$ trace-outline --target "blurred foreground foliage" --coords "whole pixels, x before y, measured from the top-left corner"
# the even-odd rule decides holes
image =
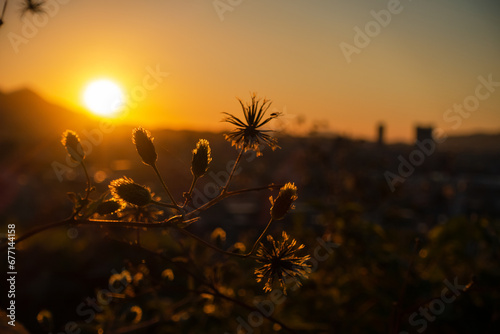
[[[302,213],[296,212],[285,222],[296,237],[304,242],[314,258],[314,251],[319,245],[317,238],[337,245],[331,255],[323,249],[319,252],[321,259],[302,288],[280,297],[270,309],[271,296],[263,294],[261,287],[250,273],[255,265],[238,258],[222,261],[223,255],[203,247],[191,240],[185,238],[180,246],[170,238],[179,237],[171,233],[152,231],[143,232],[140,240],[150,248],[163,250],[162,257],[117,240],[134,239],[134,230],[120,230],[107,227],[87,227],[79,229],[78,238],[71,240],[61,231],[37,236],[19,256],[27,276],[19,302],[27,308],[20,319],[34,332],[44,332],[39,324],[33,322],[42,307],[52,319],[40,321],[52,326],[46,332],[58,333],[66,328],[79,329],[84,333],[236,333],[239,326],[241,333],[263,333],[282,332],[279,326],[259,317],[252,318],[252,311],[232,301],[210,293],[200,282],[206,279],[225,295],[248,305],[265,305],[264,310],[272,310],[272,316],[283,321],[297,333],[387,333],[394,329],[395,313],[399,319],[398,332],[421,333],[496,333],[500,327],[499,254],[500,222],[481,219],[454,218],[420,235],[396,226],[382,227],[364,220],[362,208],[349,202],[332,210],[324,207],[318,219],[320,225],[307,227]],[[464,286],[474,281],[467,291],[463,291],[438,314],[428,313],[434,318],[431,322],[418,312],[420,308],[429,308],[429,303],[441,298],[446,279]],[[214,240],[222,246],[228,246],[233,240],[249,240],[254,237],[247,231],[235,236]],[[103,228],[106,232],[107,238],[94,238],[98,229],[101,234]],[[420,238],[419,246],[415,252],[415,237]],[[260,324],[255,327],[242,325],[243,320],[246,324]],[[401,291],[406,284],[406,289],[401,299]],[[412,323],[409,319],[416,312]]]

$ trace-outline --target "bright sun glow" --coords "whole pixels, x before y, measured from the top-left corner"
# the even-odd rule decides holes
[[[94,114],[102,116],[115,116],[119,112],[123,105],[124,101],[124,95],[119,85],[110,80],[102,79],[89,83],[84,92],[83,99],[86,107]]]

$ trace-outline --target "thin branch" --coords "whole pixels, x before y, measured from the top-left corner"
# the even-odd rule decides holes
[[[192,182],[191,183],[190,187],[188,191],[185,195],[186,198],[183,207],[185,207],[190,203],[192,199],[192,193],[194,189],[196,183],[199,178],[193,174]]]
[[[234,256],[242,258],[245,258],[250,256],[250,254],[242,254],[230,252],[221,249],[207,242],[201,238],[194,234],[186,230],[181,228],[177,228],[178,231],[183,234],[191,238],[208,247],[220,253],[227,255]]]
[[[85,173],[87,185],[86,192],[85,201],[88,201],[91,191],[92,191],[90,178],[86,167],[83,160],[80,163]]]
[[[67,224],[69,224],[74,220],[72,216],[68,218],[61,221],[55,222],[40,226],[38,226],[30,230],[29,231],[18,238],[14,239],[17,246],[20,242],[46,230],[54,228],[59,226],[63,226]],[[0,252],[4,251],[8,248],[8,244],[7,241],[4,245],[0,245]]]
[[[194,214],[205,210],[224,199],[231,196],[238,195],[243,193],[263,190],[268,189],[272,190],[273,189],[278,189],[284,186],[281,183],[280,185],[270,184],[270,185],[252,188],[243,189],[235,191],[226,192],[222,194],[222,193],[208,202],[204,204],[200,207],[186,214],[186,217],[190,216]]]
[[[221,195],[222,195],[226,192],[232,178],[240,161],[244,151],[244,148],[242,147],[233,166],[233,167],[228,177],[228,179],[225,185],[222,189],[221,191]]]
[[[255,242],[252,248],[248,254],[246,255],[250,256],[255,250],[259,242],[264,236],[267,232],[271,225],[273,221],[273,219],[271,218],[268,223],[264,230],[259,237]]]
[[[155,228],[167,227],[172,226],[172,222],[175,220],[180,220],[186,223],[192,222],[195,218],[184,220],[195,213],[206,209],[225,198],[247,192],[269,189],[281,188],[283,185],[276,185],[272,184],[267,186],[237,190],[238,191],[227,192],[223,195],[218,197],[199,208],[187,214],[183,217],[179,215],[173,216],[161,222],[152,223],[136,222],[128,222],[119,220],[77,219],[78,211],[62,221],[54,222],[44,225],[35,227],[16,239],[16,243],[19,243],[39,233],[59,226],[70,225],[109,225],[118,227]],[[189,232],[179,228],[180,231],[184,231],[183,233],[201,242],[206,243],[208,247],[224,253],[241,257],[247,257],[251,254],[240,254],[227,252],[207,243],[202,239]],[[153,204],[160,205],[181,210],[181,208],[164,203],[153,201]],[[0,251],[5,251],[8,247],[7,243],[0,245]]]
[[[175,209],[179,211],[182,211],[180,207],[175,205],[161,202],[153,200],[151,200],[151,203],[156,205],[164,207],[171,208]]]
[[[161,183],[164,189],[172,202],[172,204],[176,206],[176,208],[178,208],[180,209],[178,205],[173,197],[170,192],[161,175],[156,165],[152,165],[152,169],[153,168]]]
[[[254,243],[249,253],[242,254],[236,253],[223,250],[211,244],[194,234],[182,228],[177,227],[178,231],[187,236],[194,239],[200,243],[220,253],[227,255],[234,256],[242,258],[249,258],[247,257],[257,258],[253,254],[258,245],[259,242],[267,232],[271,225],[274,220],[271,218],[262,233]]]
[[[92,225],[96,226],[101,225],[107,225],[117,227],[148,228],[155,228],[170,227],[175,220],[182,220],[182,216],[177,215],[169,218],[161,222],[151,223],[132,221],[111,220],[89,219],[78,219],[73,215],[61,221],[51,223],[33,228],[15,240],[16,244],[17,244],[39,233],[57,227],[67,225]],[[5,251],[8,247],[8,243],[0,245],[0,251]],[[187,219],[185,222],[192,221]]]

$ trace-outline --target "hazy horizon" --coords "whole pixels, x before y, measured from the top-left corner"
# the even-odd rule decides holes
[[[297,119],[293,116],[285,114],[281,122],[270,129],[275,131],[275,135],[290,135],[296,137],[308,137],[312,135],[318,135],[347,138],[353,140],[362,140],[375,143],[378,139],[378,126],[384,123],[384,142],[387,144],[413,144],[416,134],[416,128],[420,126],[425,127],[429,126],[433,128],[433,124],[424,124],[414,123],[408,130],[410,137],[408,140],[392,140],[387,138],[390,133],[391,129],[387,127],[385,123],[381,122],[373,124],[373,133],[366,136],[358,136],[343,132],[325,131],[315,131],[314,122],[310,122],[304,121],[302,125],[297,125]],[[65,106],[58,101],[52,100],[42,95],[37,91],[29,87],[20,87],[10,90],[6,90],[0,89],[0,94],[8,95],[25,91],[36,94],[40,98],[46,102],[62,108],[70,112],[87,117],[90,120],[110,120],[118,126],[127,126],[132,127],[143,126],[147,123],[128,120],[128,117],[101,117],[90,113],[83,107],[79,107]],[[228,131],[231,127],[220,121],[220,128],[208,127],[201,127],[197,128],[189,127],[173,127],[166,124],[149,124],[148,129],[153,130],[192,131],[196,132],[223,133]],[[479,135],[500,135],[500,129],[489,131],[474,130],[467,132],[455,132],[449,137],[463,137]],[[434,126],[435,134],[439,136],[439,131],[443,129]],[[223,114],[219,114],[221,120],[222,118]]]

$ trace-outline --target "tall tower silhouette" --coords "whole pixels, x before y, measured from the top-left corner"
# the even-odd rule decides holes
[[[383,146],[384,144],[384,137],[385,127],[384,123],[379,123],[377,127],[377,142],[379,146]]]

